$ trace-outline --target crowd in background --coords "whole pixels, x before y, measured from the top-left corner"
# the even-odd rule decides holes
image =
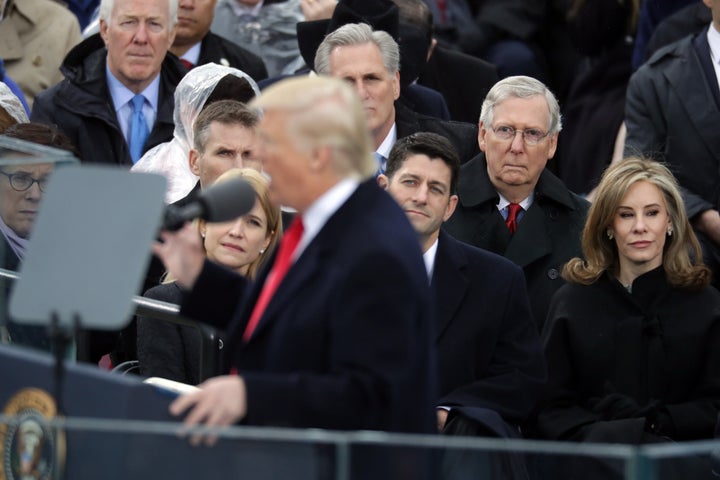
[[[720,2],[711,0],[0,0],[0,134],[71,151],[83,164],[109,164],[168,177],[167,204],[185,206],[213,183],[239,176],[251,183],[258,199],[253,211],[219,225],[200,223],[166,236],[156,247],[142,294],[183,305],[183,312],[218,329],[225,346],[217,378],[206,381],[198,368],[199,337],[195,330],[142,317],[120,332],[84,332],[77,340],[78,359],[108,367],[140,359],[140,373],[201,385],[203,394],[175,401],[172,413],[190,412],[186,422],[305,426],[599,442],[646,443],[712,438],[720,406],[720,295],[716,289],[720,275]],[[0,229],[5,244],[3,268],[18,270],[53,164],[0,166]],[[616,465],[532,464],[510,453],[491,466],[502,478],[571,477],[579,472],[603,478],[619,474]],[[48,349],[43,332],[9,323],[11,341]],[[443,462],[444,475],[473,467],[473,458],[460,456]],[[329,409],[315,402],[317,394],[333,400]]]

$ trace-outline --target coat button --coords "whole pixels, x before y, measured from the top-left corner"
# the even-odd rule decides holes
[[[553,268],[552,268],[548,270],[547,275],[551,280],[554,280],[558,278],[559,277],[559,273],[557,269]]]

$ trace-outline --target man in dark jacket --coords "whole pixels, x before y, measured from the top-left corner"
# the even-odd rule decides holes
[[[186,70],[173,55],[166,55],[174,39],[177,20],[177,0],[155,0],[139,3],[126,0],[102,3],[100,13],[100,34],[88,38],[70,51],[60,68],[66,79],[37,96],[31,116],[32,121],[57,125],[77,147],[84,162],[130,165],[143,153],[156,145],[171,140],[174,127],[173,120],[174,89]]]
[[[177,33],[170,50],[174,54],[189,68],[208,63],[214,63],[239,69],[249,75],[256,81],[267,78],[268,74],[265,64],[260,57],[248,50],[226,39],[211,32],[210,27],[213,21],[216,0],[195,1],[179,0]]]
[[[458,241],[441,230],[441,226],[452,214],[457,204],[456,187],[460,160],[445,137],[427,132],[421,132],[398,140],[390,153],[386,174],[378,176],[378,183],[390,193],[404,210],[419,237],[427,271],[436,303],[435,338],[438,354],[439,397],[436,403],[439,430],[447,434],[519,438],[519,425],[526,419],[539,399],[546,376],[545,362],[538,333],[531,314],[523,274],[520,268],[505,258]],[[524,465],[520,457],[511,455],[493,463],[493,468],[504,478],[526,478]],[[445,459],[446,470],[474,468],[469,457],[451,455]]]
[[[404,210],[419,237],[428,275],[436,301],[435,341],[438,351],[440,397],[437,403],[438,427],[444,430],[449,411],[481,424],[477,429],[485,435],[519,437],[518,426],[530,413],[539,397],[545,378],[545,364],[539,337],[531,314],[522,270],[505,258],[460,242],[441,230],[441,226],[454,212],[458,199],[455,193],[459,168],[458,156],[445,138],[428,132],[421,132],[399,140],[391,151],[386,174],[378,176],[378,183],[390,193]]]
[[[720,117],[720,91],[718,87],[717,46],[720,42],[720,2],[704,0],[705,8],[711,7],[713,21],[698,34],[689,36],[658,51],[631,77],[627,90],[625,113],[627,132],[625,154],[631,155],[640,153],[667,163],[671,168],[681,187],[686,210],[703,249],[705,263],[713,270],[715,287],[720,286],[720,165],[719,157],[720,141],[717,127]]]
[[[368,127],[372,135],[380,173],[384,172],[383,164],[396,140],[419,131],[428,131],[442,135],[449,139],[458,152],[461,161],[466,161],[477,153],[477,129],[474,125],[460,122],[445,121],[418,114],[396,101],[400,97],[399,46],[387,32],[379,30],[374,31],[366,23],[349,23],[328,34],[318,48],[315,60],[315,71],[319,74],[340,78],[352,83],[363,103],[367,116]]]
[[[462,166],[458,187],[459,203],[457,210],[445,225],[448,232],[460,240],[505,256],[524,269],[532,311],[540,331],[545,320],[551,297],[563,284],[560,274],[563,266],[570,258],[581,255],[581,235],[589,203],[568,190],[558,178],[545,168],[549,159],[554,155],[561,126],[558,102],[544,84],[530,77],[519,76],[502,79],[490,91],[483,104],[480,121],[479,147],[484,152]]]

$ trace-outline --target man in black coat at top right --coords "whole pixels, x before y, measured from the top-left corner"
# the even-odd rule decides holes
[[[676,177],[681,187],[686,210],[703,249],[704,261],[713,271],[713,286],[720,286],[720,160],[720,138],[718,127],[720,120],[720,92],[717,65],[720,48],[720,2],[713,0],[703,0],[704,5],[712,11],[712,22],[698,34],[689,36],[658,51],[631,77],[626,93],[625,122],[627,130],[625,155],[642,154],[667,163]]]
[[[462,166],[458,186],[459,204],[454,214],[445,224],[446,230],[457,239],[504,256],[524,269],[532,311],[539,330],[544,323],[551,297],[563,284],[560,273],[564,264],[572,257],[581,256],[581,236],[589,203],[573,193],[545,167],[556,151],[561,124],[558,101],[542,82],[530,77],[517,76],[506,78],[495,84],[482,104],[478,140],[482,153]]]

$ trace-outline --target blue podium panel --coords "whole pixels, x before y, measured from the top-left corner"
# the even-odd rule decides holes
[[[177,436],[180,426],[168,412],[168,405],[174,396],[153,386],[142,383],[142,378],[109,373],[85,364],[66,364],[63,383],[63,403],[68,424],[59,437],[53,435],[47,427],[43,427],[45,437],[57,448],[64,444],[66,451],[62,478],[70,480],[185,479],[215,478],[274,479],[290,478],[294,480],[332,478],[334,447],[310,443],[269,440],[221,438],[214,447],[192,447],[187,439]],[[33,415],[42,416],[45,410],[53,409],[41,404],[54,394],[55,385],[54,372],[55,364],[51,355],[7,346],[0,346],[0,406],[5,414],[19,415],[19,422],[0,426],[0,443],[5,453],[0,460],[7,472],[5,478],[23,478],[17,471],[13,476],[12,468],[20,469],[10,453],[21,443],[20,430],[35,430]],[[72,420],[79,417],[98,420],[90,426],[74,426]],[[46,453],[45,463],[52,463],[50,456]],[[124,428],[118,428],[118,420],[127,420],[119,424]]]

